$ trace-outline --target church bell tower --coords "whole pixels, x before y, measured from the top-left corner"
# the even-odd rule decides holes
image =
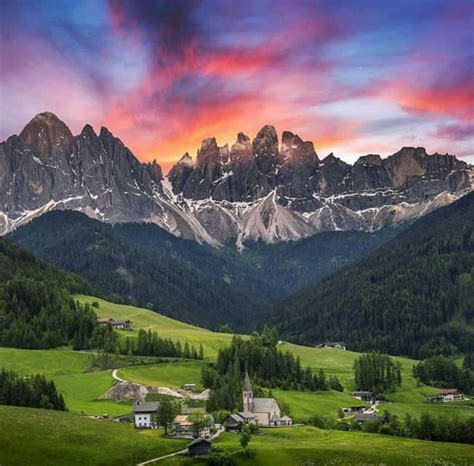
[[[246,370],[245,377],[243,387],[243,411],[246,412],[252,412],[253,408],[253,392],[251,382],[247,371]]]

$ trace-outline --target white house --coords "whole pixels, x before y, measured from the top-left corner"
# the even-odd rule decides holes
[[[462,392],[458,389],[446,389],[441,392],[441,396],[443,397],[443,401],[446,402],[454,401],[463,400],[463,396]]]
[[[158,410],[159,406],[159,402],[135,402],[133,406],[134,423],[136,428],[156,428],[156,424],[153,418],[156,414]]]

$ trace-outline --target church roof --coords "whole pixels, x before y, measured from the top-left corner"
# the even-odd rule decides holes
[[[252,387],[250,379],[247,371],[246,370],[245,377],[243,387],[243,391],[252,391]]]
[[[270,412],[276,403],[276,400],[273,398],[255,398],[254,397],[253,402],[252,412],[257,413],[261,413]]]

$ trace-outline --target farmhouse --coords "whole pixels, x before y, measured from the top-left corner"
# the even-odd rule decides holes
[[[254,415],[255,422],[261,426],[268,426],[277,427],[281,426],[281,411],[275,398],[254,398],[252,387],[248,373],[246,371],[243,388],[243,413],[238,413],[240,417],[248,416],[250,414]],[[292,421],[288,417],[289,421],[285,419],[285,425]]]
[[[132,330],[132,322],[129,320],[116,320],[118,321],[113,321],[111,324],[113,328],[117,329],[126,330]]]
[[[317,345],[316,344],[316,348],[331,348],[340,349],[345,351],[346,350],[346,346],[344,342],[323,342]]]
[[[444,402],[455,401],[463,400],[463,393],[458,389],[444,389],[441,393]]]
[[[353,391],[351,395],[359,400],[371,403],[374,401],[374,396],[372,392],[368,391]]]
[[[159,407],[159,402],[135,402],[133,406],[134,423],[136,428],[156,428],[156,424],[153,419],[157,412]]]
[[[362,424],[369,421],[380,421],[380,418],[376,416],[375,412],[371,412],[369,413],[356,413],[354,417],[354,419],[357,423]]]
[[[425,400],[432,402],[445,402],[458,401],[463,400],[463,392],[458,389],[443,389],[442,392],[436,395],[427,396]]]
[[[116,329],[127,330],[132,330],[132,322],[129,320],[115,320],[111,318],[106,317],[102,317],[97,319],[97,323],[100,325],[109,325]]]
[[[195,440],[188,444],[188,454],[190,457],[203,456],[209,454],[211,449],[211,443],[210,441],[205,439],[200,438]]]
[[[179,414],[175,417],[172,424],[173,430],[176,437],[185,438],[194,438],[195,434],[194,427],[188,415]],[[210,426],[206,426],[202,427],[198,434],[198,437],[203,438],[208,438],[211,434]]]

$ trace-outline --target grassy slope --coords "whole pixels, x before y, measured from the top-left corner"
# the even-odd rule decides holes
[[[39,372],[54,378],[59,389],[64,395],[67,403],[72,411],[99,414],[119,415],[129,411],[129,406],[104,400],[96,401],[113,383],[110,370],[84,374],[88,361],[89,355],[63,350],[34,351],[0,348],[0,365],[25,373]],[[301,358],[302,364],[317,368],[323,368],[328,376],[333,374],[338,376],[345,388],[345,394],[330,392],[315,393],[274,390],[274,395],[288,404],[295,418],[304,419],[316,413],[335,417],[336,409],[359,404],[347,394],[354,389],[352,367],[354,359],[358,357],[359,353],[329,349],[317,349],[284,342],[278,347],[283,351],[290,351]],[[160,335],[184,342],[187,340],[197,346],[202,342],[206,358],[214,359],[219,348],[230,343],[232,336],[228,334],[220,334],[179,322],[151,311],[130,306],[118,305],[92,297],[78,296],[84,302],[99,301],[98,315],[116,318],[130,318],[137,329],[132,332],[119,332],[123,335],[136,335],[139,328],[156,330]],[[411,368],[416,361],[405,358],[395,358],[401,362],[403,384],[396,392],[386,394],[387,398],[394,403],[382,403],[381,410],[386,409],[399,415],[410,413],[417,416],[423,412],[463,416],[474,415],[474,407],[471,402],[442,404],[426,403],[424,396],[436,392],[436,387],[418,386],[411,374]],[[186,383],[199,383],[201,362],[183,362],[162,365],[129,367],[120,369],[119,373],[123,378],[140,383],[176,387]]]
[[[14,370],[20,374],[33,374],[40,373],[53,379],[58,389],[64,396],[68,408],[72,411],[95,415],[107,414],[113,416],[124,414],[130,412],[130,407],[125,404],[120,404],[105,400],[96,401],[114,382],[110,371],[103,371],[84,373],[88,365],[89,355],[68,350],[24,350],[9,348],[0,348],[0,366]]]
[[[0,439],[2,447],[0,449],[0,465],[5,466],[21,465],[25,466],[44,465],[52,466],[99,465],[134,465],[140,461],[167,454],[182,449],[187,441],[167,440],[160,437],[162,432],[158,430],[139,431],[134,429],[132,425],[116,423],[108,421],[98,421],[68,413],[26,408],[0,406]]]
[[[118,375],[122,378],[136,382],[149,385],[162,386],[177,388],[181,387],[184,383],[195,383],[198,388],[202,388],[200,383],[201,375],[201,368],[206,364],[200,361],[194,362],[182,362],[166,363],[153,366],[138,366],[123,368],[118,371]]]
[[[321,368],[325,370],[327,376],[337,375],[345,387],[345,395],[332,392],[314,393],[273,391],[275,395],[288,403],[294,416],[304,419],[315,413],[335,416],[338,408],[357,405],[358,401],[346,394],[354,390],[352,364],[361,353],[331,349],[320,349],[284,342],[278,346],[281,351],[289,351],[300,357],[303,365],[317,369]],[[111,303],[91,297],[81,296],[77,298],[84,302],[99,301],[98,315],[112,317],[117,319],[128,318],[134,323],[136,329],[143,328],[155,330],[162,336],[169,337],[183,342],[187,340],[196,345],[203,344],[205,356],[210,359],[214,358],[219,348],[230,343],[232,335],[213,332],[176,321],[145,309]],[[394,359],[401,363],[403,384],[397,391],[386,395],[388,400],[395,403],[383,403],[381,408],[400,415],[407,413],[418,415],[424,412],[439,414],[466,416],[474,414],[474,407],[469,403],[434,404],[426,402],[424,396],[428,394],[436,393],[438,389],[426,386],[418,386],[412,375],[412,367],[417,361],[409,358],[395,357]],[[189,366],[184,366],[185,375],[173,383],[174,375],[170,375],[164,366],[148,367],[126,369],[121,371],[122,375],[128,375],[127,379],[134,381],[158,385],[168,381],[169,386],[178,386],[181,381],[198,383],[197,371]],[[130,332],[120,332],[124,335],[136,335],[137,330]]]
[[[308,427],[296,427],[288,429],[263,430],[261,434],[251,437],[250,448],[256,453],[250,457],[234,456],[238,465],[262,466],[270,464],[274,466],[303,465],[326,465],[331,464],[356,466],[381,464],[398,466],[425,465],[466,465],[474,463],[474,447],[467,445],[423,441],[355,432],[326,431]],[[238,435],[224,434],[215,442],[215,446],[237,452],[240,448]],[[176,458],[159,463],[165,465],[185,465],[204,464],[184,458]]]
[[[124,331],[120,332],[122,336],[136,336],[140,328],[155,331],[162,336],[169,337],[174,340],[178,340],[183,343],[187,341],[198,349],[200,343],[202,342],[205,356],[209,358],[215,358],[219,348],[229,343],[232,337],[230,334],[222,334],[181,322],[142,308],[130,306],[114,304],[107,301],[92,297],[80,295],[75,298],[81,301],[91,303],[95,301],[99,302],[99,309],[96,309],[97,314],[102,317],[110,317],[116,319],[130,319],[136,329],[130,332]]]

